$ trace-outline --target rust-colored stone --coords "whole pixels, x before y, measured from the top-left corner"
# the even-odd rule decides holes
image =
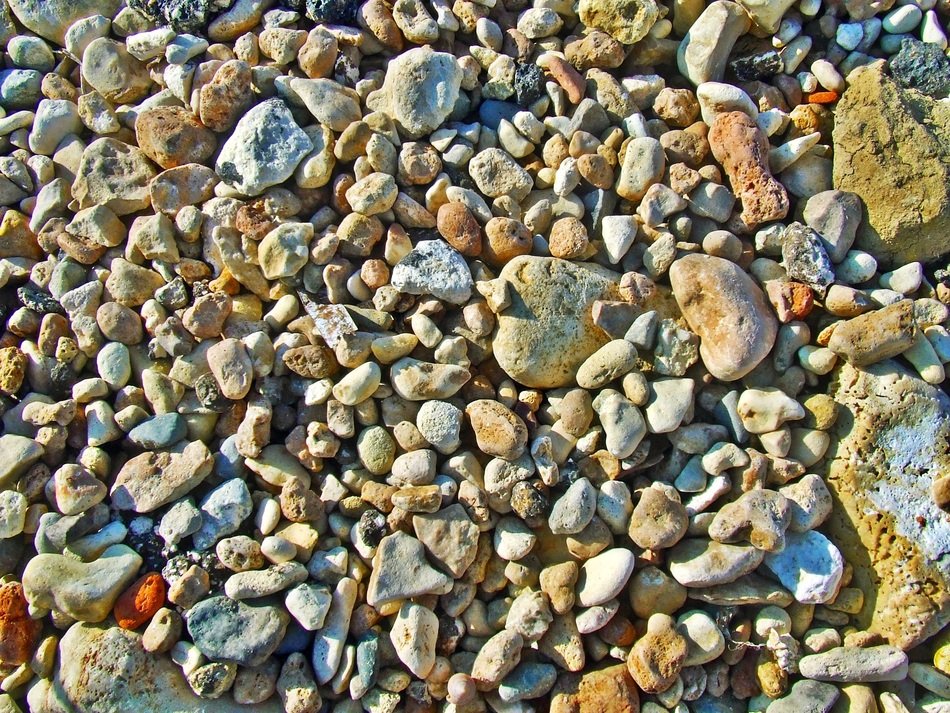
[[[638,691],[634,681],[622,663],[610,667],[581,674],[566,674],[561,676],[552,692],[550,713],[585,713],[590,710],[599,713],[638,713],[640,708]]]
[[[789,199],[784,186],[773,177],[768,166],[769,143],[767,138],[750,117],[741,111],[719,113],[713,122],[708,138],[713,155],[726,171],[734,192],[741,202],[743,208],[740,218],[743,225],[750,232],[762,223],[785,218],[789,209]]]
[[[17,581],[0,585],[0,666],[17,666],[26,662],[31,658],[37,638],[42,628],[42,622],[30,618],[28,611],[28,604],[24,594],[22,585]]]
[[[134,630],[151,620],[154,615],[164,604],[166,596],[166,588],[164,580],[158,572],[151,572],[144,575],[131,585],[126,591],[121,594],[116,602],[113,613],[118,625],[125,629]]]

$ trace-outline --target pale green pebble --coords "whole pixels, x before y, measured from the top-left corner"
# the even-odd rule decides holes
[[[25,496],[18,492],[11,490],[0,492],[0,540],[18,536],[22,533],[25,525],[27,508],[29,504]]]
[[[950,362],[950,333],[947,329],[940,325],[927,327],[924,331],[925,335],[930,342],[935,352],[942,362],[946,363]]]
[[[835,277],[844,284],[855,285],[868,281],[873,277],[877,270],[877,260],[868,253],[858,250],[849,250],[845,257],[835,268]]]
[[[395,457],[396,443],[386,429],[380,426],[373,426],[362,431],[357,440],[357,450],[362,464],[374,475],[383,475],[391,469]]]
[[[51,49],[40,37],[21,35],[11,39],[7,46],[7,51],[11,61],[17,66],[35,70],[46,73],[52,71],[55,65],[55,58]]]
[[[798,350],[797,355],[800,365],[806,370],[818,375],[824,375],[829,373],[833,369],[837,362],[837,355],[826,347],[819,347],[812,345],[805,345]]]

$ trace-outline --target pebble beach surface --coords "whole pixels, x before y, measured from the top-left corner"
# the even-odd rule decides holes
[[[950,1],[935,0],[0,0],[0,713],[874,713],[950,713],[950,307]]]

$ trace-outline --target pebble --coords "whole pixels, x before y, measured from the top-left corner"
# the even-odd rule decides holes
[[[244,520],[251,514],[253,507],[247,485],[241,480],[233,479],[226,482],[211,491],[202,501],[200,507],[202,514],[202,527],[193,536],[194,546],[200,550],[212,547],[219,539],[236,531]]]
[[[495,688],[507,675],[513,671],[520,661],[522,647],[524,640],[520,634],[505,629],[497,633],[486,641],[479,651],[472,665],[471,676],[480,690]]]
[[[467,264],[460,253],[443,241],[439,240],[422,240],[393,268],[391,283],[397,289],[405,293],[422,295],[429,294],[454,304],[460,304],[466,302],[472,294],[473,282]]]
[[[692,330],[701,337],[700,353],[707,369],[716,377],[725,381],[736,380],[747,374],[759,364],[771,350],[777,334],[777,324],[760,288],[735,264],[721,258],[699,255],[690,255],[675,261],[669,270],[674,295]]]
[[[184,496],[205,479],[212,472],[213,458],[202,442],[192,442],[165,452],[146,452],[132,458],[121,468],[110,491],[113,504],[120,509],[130,509],[142,513],[150,512]]]
[[[763,561],[763,552],[752,547],[726,544],[698,539],[684,539],[673,548],[669,555],[670,573],[680,584],[690,587],[706,587],[730,583],[751,572]]]
[[[588,479],[580,478],[571,484],[565,493],[554,502],[548,521],[548,526],[553,534],[575,534],[581,532],[589,523],[595,514],[596,506],[596,491]]]
[[[31,607],[38,609],[54,609],[78,621],[101,622],[110,614],[117,599],[135,577],[142,562],[142,557],[125,545],[117,544],[107,547],[100,557],[90,562],[77,561],[60,554],[40,554],[30,560],[23,573],[23,586],[24,594]]]
[[[685,638],[687,646],[687,653],[683,663],[685,667],[702,665],[717,659],[725,649],[726,644],[725,638],[712,618],[707,614],[699,610],[693,610],[685,613],[678,617],[676,623],[677,631]]]
[[[787,533],[784,551],[766,554],[764,564],[795,597],[796,601],[808,604],[817,604],[829,601],[834,597],[843,576],[844,561],[838,549],[823,535],[815,530],[804,533]]]
[[[814,680],[850,683],[864,683],[877,681],[902,680],[906,678],[908,673],[908,663],[906,654],[896,647],[885,645],[865,648],[851,647],[847,646],[835,648],[825,652],[804,656],[799,662],[799,670],[804,677]]]
[[[436,662],[436,642],[439,629],[439,620],[432,611],[420,605],[406,602],[400,608],[390,633],[390,639],[400,660],[412,673],[420,678],[427,678]]]
[[[793,684],[789,692],[784,696],[775,700],[769,704],[766,713],[791,713],[795,711],[808,710],[817,713],[828,713],[840,696],[839,689],[831,684],[807,680],[802,680]]]
[[[284,636],[290,616],[277,607],[264,605],[251,605],[222,596],[217,596],[202,600],[189,610],[187,621],[188,633],[202,654],[213,660],[232,662],[244,666],[262,665],[279,645]]]
[[[667,484],[655,483],[642,491],[639,501],[635,507],[629,523],[628,534],[633,542],[639,546],[653,550],[667,549],[679,542],[686,533],[688,526],[688,518],[686,510],[681,503],[679,493]]]
[[[649,617],[646,634],[640,637],[631,649],[626,660],[627,669],[639,688],[648,693],[662,693],[672,686],[681,670],[687,654],[688,648],[686,639],[676,631],[674,621],[667,614],[655,613]]]
[[[682,75],[687,77],[695,86],[710,81],[720,81],[724,74],[728,57],[737,39],[748,30],[750,23],[749,17],[740,5],[726,0],[718,0],[708,5],[698,16],[690,28],[689,35],[680,44],[677,51],[677,65]]]
[[[277,98],[256,105],[241,117],[227,141],[222,146],[215,163],[215,170],[225,183],[241,193],[251,196],[258,195],[268,188],[286,181],[293,173],[299,163],[313,148],[312,142],[296,123],[285,103]]]
[[[585,562],[581,567],[577,585],[576,602],[581,606],[587,607],[600,605],[615,598],[626,585],[633,571],[635,560],[633,553],[623,548],[616,548],[606,550]]]
[[[412,520],[413,528],[416,536],[430,554],[454,577],[459,577],[465,572],[475,559],[478,551],[478,527],[470,520],[463,507],[456,503],[435,513],[414,515]]]
[[[374,564],[367,591],[367,600],[370,605],[374,606],[432,592],[445,593],[451,588],[451,579],[429,566],[424,557],[424,546],[420,541],[402,532],[396,532],[381,539],[377,548]]]

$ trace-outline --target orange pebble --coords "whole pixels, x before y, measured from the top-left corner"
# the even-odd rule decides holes
[[[815,92],[808,95],[807,102],[811,104],[830,104],[836,102],[839,98],[839,93],[832,91],[823,91],[819,92]]]
[[[118,624],[121,628],[133,630],[138,628],[150,620],[157,611],[163,606],[166,596],[166,585],[160,573],[152,572],[144,575],[140,578],[121,594],[116,603],[113,613]]]
[[[0,666],[18,666],[28,661],[32,656],[35,644],[42,627],[42,622],[30,618],[28,611],[28,604],[25,598],[22,585],[17,581],[0,585]]]

